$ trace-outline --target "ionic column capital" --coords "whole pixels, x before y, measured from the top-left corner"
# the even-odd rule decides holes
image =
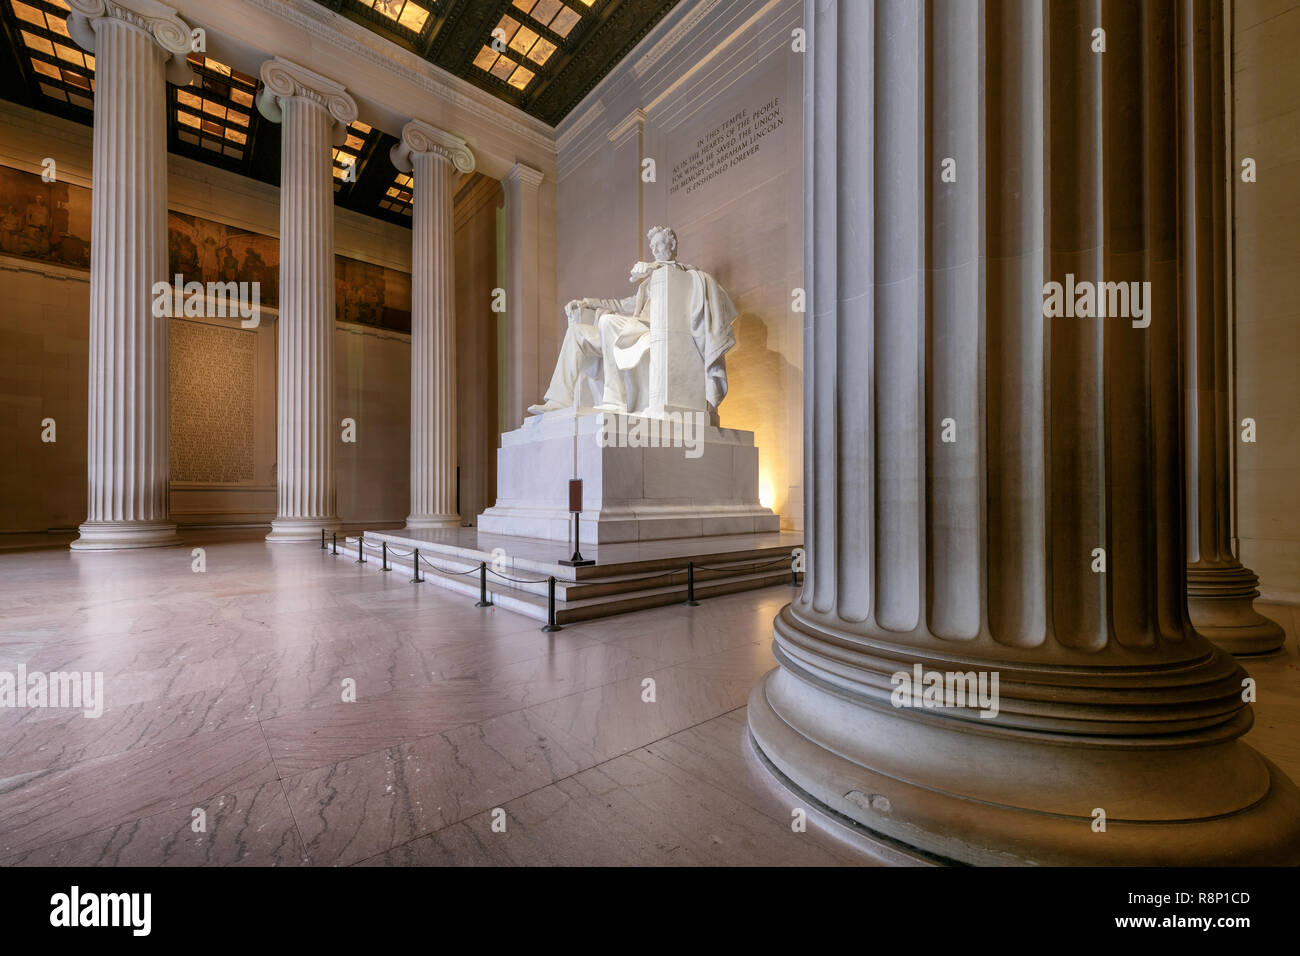
[[[408,173],[413,170],[413,154],[430,153],[451,163],[457,171],[467,174],[473,172],[476,166],[476,160],[466,141],[448,132],[416,119],[412,119],[403,128],[400,140],[390,151],[390,159],[398,170]]]
[[[192,49],[191,28],[177,14],[176,10],[154,0],[67,0],[71,11],[67,23],[70,37],[86,51],[94,53],[96,49],[96,32],[104,21],[124,23],[151,37],[166,58],[173,62],[167,79],[178,85],[187,85],[193,77],[185,58]]]
[[[276,57],[262,64],[260,75],[264,85],[257,99],[258,110],[268,120],[279,124],[283,119],[283,107],[286,100],[297,99],[312,103],[325,109],[335,123],[344,128],[358,117],[358,106],[342,84],[280,57]]]

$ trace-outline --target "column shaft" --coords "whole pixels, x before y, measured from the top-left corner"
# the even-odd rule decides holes
[[[538,373],[539,333],[543,319],[539,293],[540,256],[539,187],[544,174],[523,164],[516,164],[504,180],[508,226],[508,260],[507,313],[509,325],[507,408],[503,417],[513,429],[520,424],[529,403],[540,399],[544,386]]]
[[[1182,98],[1182,213],[1185,225],[1182,242],[1187,421],[1187,591],[1189,616],[1199,632],[1234,654],[1266,653],[1280,649],[1286,636],[1280,626],[1254,610],[1258,579],[1233,553],[1231,523],[1231,468],[1234,427],[1231,419],[1227,272],[1226,165],[1222,0],[1179,0]]]
[[[179,544],[169,513],[168,317],[152,315],[153,283],[167,280],[167,185],[164,51],[143,25],[104,15],[93,22],[96,75],[93,160],[88,436],[88,513],[72,549],[99,550]]]
[[[785,782],[866,829],[943,858],[971,863],[1197,863],[1295,860],[1300,854],[1300,793],[1275,767],[1237,740],[1251,725],[1239,667],[1192,629],[1185,610],[1179,267],[1177,22],[1172,6],[1105,3],[1106,51],[1092,50],[1103,4],[886,0],[871,4],[809,0],[805,108],[805,283],[812,289],[806,337],[809,567],[803,592],[774,622],[777,664],[750,697],[749,722],[757,746]]]
[[[265,117],[282,124],[279,307],[277,339],[277,512],[268,541],[316,541],[322,528],[338,527],[334,445],[340,433],[334,414],[334,331],[335,325],[334,218],[330,139],[356,117],[356,105],[339,84],[278,58],[262,65],[264,87],[257,105]]]
[[[410,470],[411,508],[407,528],[459,526],[456,497],[457,438],[456,423],[453,182],[456,173],[451,161],[430,151],[412,154],[415,183],[413,217],[411,376],[411,454]]]

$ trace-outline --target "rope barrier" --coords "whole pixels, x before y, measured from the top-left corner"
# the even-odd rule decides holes
[[[768,562],[757,564],[750,567],[744,570],[755,570],[760,568],[771,567],[788,564],[793,560],[793,556],[787,556]],[[736,566],[726,567],[705,566],[697,563],[694,567],[698,570],[721,571],[737,571],[742,569]]]
[[[515,579],[490,569],[488,569],[488,572],[501,579],[517,584],[536,584],[547,583],[547,579]]]
[[[465,571],[454,571],[442,568],[421,555],[419,559],[427,566],[444,574],[451,576],[459,576],[477,572],[478,568],[471,568]]]

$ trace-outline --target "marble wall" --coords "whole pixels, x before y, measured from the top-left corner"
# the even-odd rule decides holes
[[[1300,506],[1295,493],[1300,484],[1300,378],[1295,371],[1300,358],[1300,301],[1295,288],[1300,257],[1300,58],[1300,0],[1236,0],[1232,82],[1233,137],[1233,201],[1235,209],[1235,379],[1237,435],[1237,531],[1241,561],[1256,572],[1265,598],[1300,605]],[[1256,420],[1257,442],[1241,441],[1241,420]],[[1248,157],[1255,160],[1256,182],[1243,183],[1241,162]]]
[[[754,431],[760,452],[760,485],[762,502],[782,514],[783,527],[800,528],[802,521],[802,315],[792,311],[794,290],[802,285],[802,55],[792,49],[792,32],[802,20],[801,0],[686,0],[663,20],[558,128],[559,186],[559,301],[586,296],[628,296],[628,269],[636,260],[650,257],[644,234],[652,225],[669,225],[678,232],[680,260],[714,274],[738,308],[737,345],[728,356],[729,394],[720,408],[722,425]],[[652,180],[645,160],[654,162]]]
[[[0,443],[13,452],[0,461],[0,533],[74,528],[86,516],[86,438],[89,277],[86,268],[0,252],[0,381]],[[399,327],[409,323],[410,230],[336,209],[336,251],[355,273],[405,280],[405,313],[382,310],[381,325],[396,324],[399,330],[340,320],[336,326],[336,414],[357,422],[357,442],[340,444],[337,455],[339,515],[351,527],[402,522],[409,509],[409,335]],[[207,369],[193,351],[225,334],[252,338],[241,378],[252,380],[252,393],[241,407],[242,434],[217,461],[197,462],[172,472],[172,515],[180,525],[268,525],[275,512],[275,308],[264,305],[257,329],[240,331],[238,319],[173,318],[177,360],[192,372],[183,395],[173,395],[174,431],[181,434],[186,455],[219,455],[214,441],[203,452],[185,408],[210,409],[231,386],[214,362]],[[177,156],[169,156],[169,204],[174,214],[273,238],[279,231],[277,189]],[[39,174],[43,157],[56,157],[59,181],[78,193],[90,186],[91,129],[0,101],[0,166]],[[489,403],[485,426],[474,417],[461,421],[461,430],[489,450],[496,446],[495,403]],[[485,204],[465,221],[487,222],[487,240],[495,251],[496,210]],[[42,442],[43,419],[55,419],[55,442]],[[484,261],[476,268],[495,285],[496,263]],[[495,354],[485,393],[495,397]],[[357,317],[365,317],[366,297],[360,296]]]

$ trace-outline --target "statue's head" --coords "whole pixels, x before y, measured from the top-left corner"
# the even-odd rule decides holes
[[[651,228],[647,234],[651,251],[655,261],[670,262],[675,260],[677,248],[677,238],[672,228],[655,226]]]

